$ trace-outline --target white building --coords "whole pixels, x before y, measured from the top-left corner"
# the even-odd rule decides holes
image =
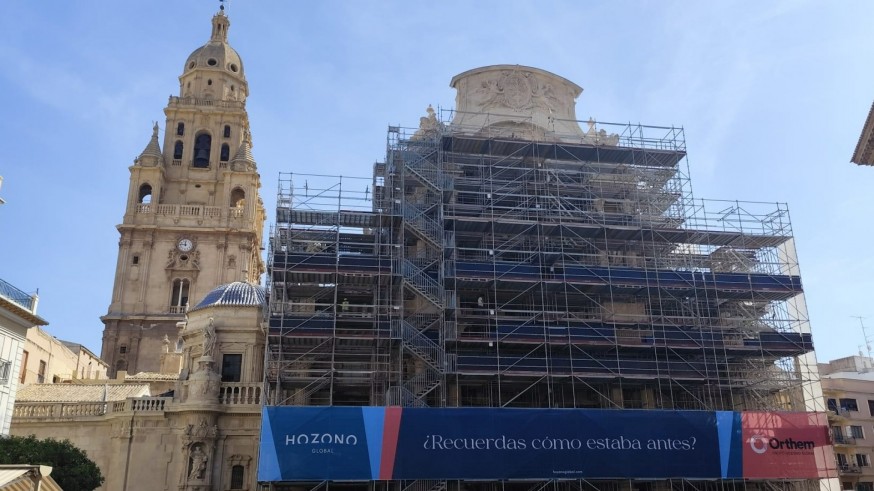
[[[41,326],[49,324],[36,314],[38,299],[37,295],[30,295],[0,279],[0,435],[8,435],[15,399],[20,377],[23,350],[28,329],[34,326]]]

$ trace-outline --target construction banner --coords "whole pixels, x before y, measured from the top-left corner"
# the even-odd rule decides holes
[[[817,413],[741,413],[737,412],[573,409],[439,408],[366,407],[264,407],[258,481],[466,479],[660,479],[669,478],[702,479],[737,478],[760,479],[836,477],[836,472],[825,414]]]

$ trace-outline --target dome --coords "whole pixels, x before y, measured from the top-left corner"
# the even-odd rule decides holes
[[[191,53],[185,62],[184,73],[199,68],[220,69],[239,77],[244,77],[243,66],[240,56],[227,42],[227,33],[230,23],[222,11],[212,18],[212,34],[209,42]]]
[[[223,306],[238,307],[260,307],[264,305],[265,301],[265,294],[262,287],[248,283],[239,281],[218,286],[211,291],[193,308],[188,311],[193,311],[211,307]]]

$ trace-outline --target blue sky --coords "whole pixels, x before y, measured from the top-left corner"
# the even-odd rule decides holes
[[[448,80],[462,71],[490,64],[518,64],[539,67],[570,79],[585,89],[576,106],[579,119],[684,126],[695,197],[789,203],[819,360],[854,354],[864,339],[856,316],[864,316],[874,339],[874,263],[870,257],[873,169],[848,163],[874,96],[874,2],[754,1],[700,2],[641,1],[591,2],[578,1],[302,2],[233,0],[229,6],[231,43],[243,57],[250,88],[248,107],[265,203],[272,214],[279,171],[368,176],[373,162],[383,159],[387,125],[416,126],[428,104],[451,109],[455,97]],[[218,2],[167,0],[140,2],[105,0],[73,1],[5,1],[0,19],[0,173],[5,179],[0,195],[8,202],[0,208],[0,277],[27,291],[40,290],[40,314],[52,324],[47,329],[57,337],[82,343],[99,353],[103,328],[99,318],[109,306],[121,218],[128,187],[128,167],[150,139],[152,120],[162,124],[168,95],[178,95],[178,78],[189,53],[207,41]]]

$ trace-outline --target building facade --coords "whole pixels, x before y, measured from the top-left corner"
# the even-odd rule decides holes
[[[259,195],[260,182],[251,153],[251,139],[245,104],[248,93],[242,59],[228,43],[227,33],[230,23],[226,15],[214,16],[209,42],[192,53],[185,62],[179,81],[179,96],[171,96],[164,112],[166,117],[162,151],[157,123],[148,145],[130,168],[129,191],[123,221],[118,227],[120,235],[119,250],[112,300],[107,314],[101,318],[105,325],[101,357],[110,365],[110,377],[121,369],[130,373],[160,371],[159,360],[165,336],[175,342],[179,337],[178,323],[183,321],[188,305],[218,285],[236,281],[258,281],[264,270],[260,252],[265,214]]]
[[[38,302],[38,296],[28,294],[0,279],[0,435],[9,435],[11,421],[23,363],[23,352],[28,329],[35,326],[41,326],[49,324],[36,314]]]
[[[264,296],[261,287],[241,282],[218,286],[188,311],[186,324],[181,329],[183,369],[171,392],[164,392],[166,381],[145,381],[137,378],[82,384],[34,384],[26,387],[23,399],[15,405],[12,434],[69,439],[99,466],[106,480],[100,490],[146,491],[157,489],[198,490],[255,489],[258,437],[260,421],[264,339],[261,324]]]
[[[453,77],[457,108],[439,115],[429,107],[418,128],[388,127],[388,154],[367,179],[282,174],[269,256],[269,331],[265,388],[268,407],[277,417],[265,421],[265,434],[292,419],[322,421],[305,407],[385,406],[385,439],[404,434],[403,419],[426,414],[425,408],[493,409],[496,419],[517,410],[617,411],[611,417],[653,417],[646,425],[658,426],[660,411],[823,411],[823,405],[789,218],[785,205],[694,200],[688,178],[683,129],[577,120],[575,105],[582,89],[569,80],[537,68],[501,65],[474,69]],[[623,456],[624,470],[557,470],[594,479],[540,478],[499,469],[498,460],[468,470],[431,468],[435,458],[420,461],[419,470],[396,471],[408,455],[373,468],[372,478],[350,478],[329,465],[318,471],[294,467],[282,454],[309,437],[286,432],[261,449],[262,480],[273,489],[344,488],[417,490],[628,489],[818,488],[820,479],[694,480],[680,473],[668,478],[636,480],[634,467],[642,460]],[[826,444],[813,467],[834,465]],[[316,451],[341,451],[336,445]],[[367,425],[372,411],[362,410]]]
[[[835,449],[835,455],[841,482],[841,488],[845,490],[870,491],[874,488],[874,467],[871,462],[874,452],[874,366],[870,357],[852,356],[820,364],[823,390],[829,414],[829,422]]]
[[[263,270],[260,248],[265,213],[258,194],[260,183],[252,153],[245,102],[248,92],[242,61],[227,41],[228,19],[223,10],[213,16],[210,40],[187,57],[181,77],[179,95],[170,97],[162,146],[157,124],[148,145],[132,165],[129,192],[123,223],[118,227],[121,237],[112,303],[104,320],[103,357],[108,364],[111,380],[82,381],[78,384],[33,384],[15,408],[12,434],[69,439],[97,463],[106,479],[102,490],[150,491],[155,489],[206,490],[255,490],[265,337],[262,326],[265,291],[256,284]],[[88,354],[72,345],[77,362]]]
[[[35,325],[27,331],[26,340],[22,356],[22,366],[19,378],[20,384],[51,383],[107,379],[108,365],[82,345],[61,341]]]

